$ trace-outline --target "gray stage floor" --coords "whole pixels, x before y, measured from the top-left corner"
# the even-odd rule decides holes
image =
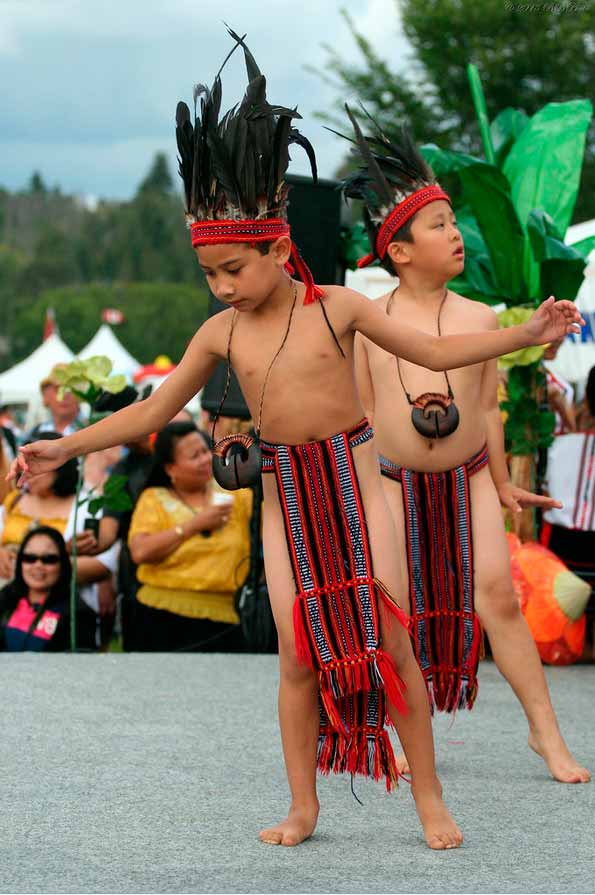
[[[0,835],[0,890],[4,893],[443,893],[595,892],[595,785],[568,787],[550,781],[540,761],[527,750],[524,718],[512,695],[491,664],[482,664],[479,702],[472,714],[460,713],[453,727],[442,717],[435,726],[439,763],[447,799],[467,837],[463,850],[432,854],[424,845],[407,785],[389,797],[380,786],[357,784],[363,808],[351,797],[348,779],[321,780],[322,818],[315,838],[295,850],[260,845],[256,831],[284,815],[287,798],[276,719],[276,658],[267,656],[167,655],[38,656],[1,654],[2,732]],[[570,745],[584,762],[595,768],[595,668],[548,669],[556,706]]]

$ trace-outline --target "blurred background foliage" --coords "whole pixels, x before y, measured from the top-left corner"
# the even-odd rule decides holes
[[[58,187],[49,189],[36,172],[25,190],[14,194],[0,189],[0,303],[2,318],[0,329],[0,369],[6,369],[36,348],[41,340],[46,308],[54,308],[62,337],[73,351],[80,350],[100,326],[102,308],[119,308],[126,321],[117,328],[118,337],[140,362],[147,363],[163,352],[178,361],[192,335],[207,316],[208,291],[187,237],[180,196],[176,193],[165,156],[158,153],[131,201],[83,202],[80,198],[63,194]]]
[[[418,143],[436,143],[440,148],[477,155],[482,153],[481,138],[467,77],[467,62],[477,65],[485,93],[488,115],[492,120],[500,110],[511,106],[531,116],[548,103],[593,97],[593,73],[595,69],[595,4],[591,2],[536,4],[499,0],[395,0],[395,25],[387,19],[386,28],[396,30],[396,17],[399,13],[403,30],[411,49],[406,55],[384,60],[362,34],[358,33],[347,12],[343,11],[360,55],[344,58],[331,45],[327,46],[327,64],[320,76],[336,87],[337,97],[334,110],[321,110],[319,117],[331,126],[348,134],[343,103],[361,101],[388,134],[403,123],[412,128]],[[595,217],[595,124],[590,125],[578,201],[574,210],[573,223]],[[348,158],[340,172],[350,164]]]

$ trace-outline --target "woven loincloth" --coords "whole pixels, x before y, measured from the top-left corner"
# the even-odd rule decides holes
[[[431,708],[449,712],[465,707],[472,708],[478,690],[477,673],[482,635],[481,627],[474,609],[474,572],[469,479],[488,463],[487,446],[464,464],[446,472],[428,473],[405,469],[380,456],[381,474],[400,483],[402,487],[409,580],[411,629],[416,657],[427,686]]]
[[[385,726],[387,697],[399,711],[405,712],[404,685],[391,658],[381,649],[378,597],[405,626],[408,620],[374,576],[370,545],[358,477],[351,451],[374,436],[366,419],[349,432],[344,432],[323,441],[291,446],[262,442],[263,459],[262,472],[275,474],[296,590],[294,625],[298,659],[318,672],[320,692],[320,730],[317,765],[321,772],[349,773],[385,779],[388,791],[396,785],[398,777],[393,751]]]

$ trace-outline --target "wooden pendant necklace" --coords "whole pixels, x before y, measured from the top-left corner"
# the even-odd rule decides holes
[[[396,357],[397,368],[400,382],[408,402],[412,408],[411,415],[412,424],[418,433],[424,437],[431,439],[444,438],[450,435],[459,427],[459,414],[454,400],[454,396],[447,371],[443,371],[448,389],[448,394],[433,392],[424,393],[414,399],[406,389],[402,375],[399,358]],[[437,321],[438,335],[441,336],[441,316],[444,304],[448,295],[446,288],[439,308]],[[387,304],[386,313],[390,315],[393,299],[397,289],[392,292]]]

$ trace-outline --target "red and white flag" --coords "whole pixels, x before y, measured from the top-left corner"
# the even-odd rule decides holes
[[[124,323],[124,316],[121,310],[113,308],[104,308],[101,315],[103,322],[107,323],[111,325],[118,325]]]
[[[43,341],[47,340],[51,335],[59,333],[58,326],[55,317],[55,313],[53,308],[48,308],[46,311],[43,334]]]

